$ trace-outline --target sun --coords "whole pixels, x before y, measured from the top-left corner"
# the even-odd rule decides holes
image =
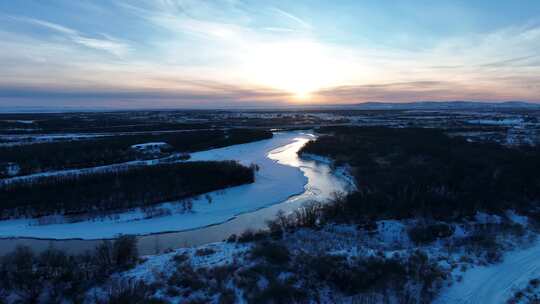
[[[324,48],[319,44],[307,41],[287,41],[289,42],[269,43],[260,44],[251,48],[250,53],[245,60],[245,69],[250,79],[258,84],[289,92],[295,101],[303,102],[308,101],[312,97],[313,93],[333,82],[335,76],[332,72],[332,64],[329,59],[331,57],[324,53]]]
[[[301,102],[306,102],[310,100],[311,98],[311,92],[303,91],[296,91],[298,92],[294,92],[293,95],[294,101]]]

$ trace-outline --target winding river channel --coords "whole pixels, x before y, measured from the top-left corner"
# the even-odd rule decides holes
[[[39,252],[51,245],[74,254],[93,249],[103,239],[113,238],[119,234],[137,234],[140,254],[153,254],[172,248],[195,246],[224,240],[233,234],[240,234],[248,229],[265,229],[267,221],[273,219],[280,210],[286,213],[292,212],[307,202],[328,200],[334,192],[348,192],[354,187],[349,178],[339,170],[334,170],[328,162],[298,157],[297,151],[307,142],[316,136],[310,132],[292,131],[275,133],[273,139],[199,152],[191,154],[191,160],[236,160],[245,165],[256,164],[259,168],[256,174],[254,183],[217,191],[195,199],[192,212],[177,212],[174,203],[165,203],[160,207],[173,209],[172,215],[149,219],[142,217],[141,212],[133,211],[120,214],[115,218],[71,223],[62,223],[47,225],[37,225],[29,220],[13,220],[0,222],[0,254],[10,252],[18,245],[26,245]]]

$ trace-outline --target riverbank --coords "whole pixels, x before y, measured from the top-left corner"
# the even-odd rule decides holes
[[[193,207],[191,212],[182,212],[174,202],[162,204],[157,208],[165,208],[172,211],[171,215],[146,219],[142,211],[137,209],[106,218],[67,224],[37,225],[35,220],[26,219],[10,220],[0,222],[0,237],[17,237],[51,239],[95,239],[112,238],[120,234],[146,235],[150,234],[194,229],[225,222],[237,216],[279,203],[299,194],[312,191],[319,192],[312,196],[321,199],[329,198],[332,191],[342,189],[344,185],[339,185],[340,181],[333,178],[315,178],[316,174],[328,176],[330,169],[323,166],[317,166],[312,162],[301,161],[296,153],[307,141],[313,138],[313,134],[298,132],[276,133],[273,139],[192,153],[191,161],[216,160],[236,160],[245,165],[256,164],[259,168],[255,177],[255,183],[231,188],[222,191],[218,191],[193,199]]]

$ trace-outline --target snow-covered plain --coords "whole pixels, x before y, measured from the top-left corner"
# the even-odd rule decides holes
[[[297,151],[308,141],[315,136],[311,134],[300,132],[284,132],[275,134],[273,139],[199,152],[191,154],[191,161],[214,160],[236,160],[245,165],[257,164],[259,168],[254,183],[213,192],[193,200],[193,207],[191,212],[183,212],[182,204],[177,202],[171,202],[158,205],[157,207],[171,210],[173,214],[152,218],[145,218],[144,212],[138,209],[117,214],[113,217],[101,219],[88,220],[79,222],[41,225],[34,219],[19,219],[0,221],[0,237],[24,237],[54,239],[92,239],[111,238],[121,234],[135,234],[140,235],[172,231],[179,231],[198,228],[227,221],[237,215],[269,206],[284,201],[291,196],[309,191],[308,179],[300,167],[301,163],[298,158]]]
[[[518,289],[526,286],[530,279],[537,278],[540,276],[540,242],[537,242],[528,248],[507,252],[502,263],[493,265],[475,267],[465,272],[462,280],[443,290],[440,296],[434,303],[439,304],[465,304],[484,303],[501,304],[505,303],[514,293]]]
[[[517,125],[523,123],[523,118],[502,117],[504,118],[494,119],[476,119],[468,120],[469,123],[473,124],[494,125]]]

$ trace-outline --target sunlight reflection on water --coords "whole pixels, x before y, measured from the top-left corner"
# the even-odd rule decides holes
[[[331,166],[327,163],[304,159],[300,158],[297,153],[301,147],[307,143],[310,139],[303,137],[298,137],[291,143],[268,152],[267,157],[281,164],[296,167],[301,170],[308,180],[303,193],[291,197],[280,203],[248,213],[241,214],[226,222],[201,228],[186,231],[163,233],[143,236],[139,236],[139,247],[141,254],[152,254],[166,249],[200,245],[224,240],[233,234],[239,234],[248,229],[259,229],[266,228],[266,221],[274,218],[279,210],[286,213],[294,211],[305,203],[315,200],[322,201],[329,199],[334,192],[346,192],[351,188],[347,180],[333,173]],[[65,249],[71,252],[81,252],[93,249],[101,240],[45,240],[23,238],[19,239],[0,239],[0,253],[9,252],[18,244],[30,246],[37,251],[43,250],[52,244],[57,248]],[[302,134],[315,138],[311,133]]]

